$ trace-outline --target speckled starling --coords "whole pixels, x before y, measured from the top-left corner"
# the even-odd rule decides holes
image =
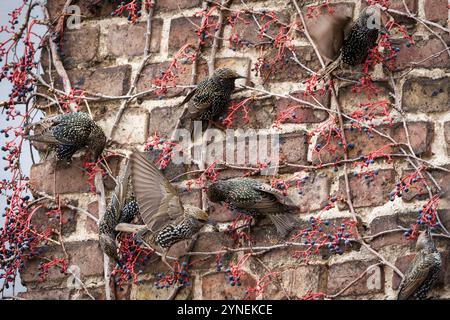
[[[160,247],[164,252],[163,262],[165,262],[165,255],[172,245],[180,241],[192,238],[202,227],[209,219],[208,213],[195,206],[182,205],[178,192],[156,167],[146,158],[145,154],[138,152],[134,152],[131,156],[131,173],[136,197],[142,218],[147,227],[144,231],[139,233],[144,242],[153,247],[155,245]]]
[[[117,251],[116,238],[118,233],[114,228],[120,223],[130,223],[139,213],[139,208],[133,192],[133,189],[129,172],[129,167],[127,166],[122,175],[116,178],[117,183],[116,187],[112,195],[104,214],[99,222],[99,240],[101,248],[107,255],[113,259],[117,259]]]
[[[254,215],[261,214],[267,216],[274,224],[279,234],[284,236],[297,225],[297,221],[293,215],[298,209],[291,200],[280,191],[273,188],[269,185],[250,178],[235,178],[227,180],[222,180],[214,183],[209,186],[207,191],[207,195],[210,201],[215,202],[223,202],[228,204],[231,210],[241,212],[245,214]]]
[[[180,118],[181,121],[191,120],[192,121],[202,121],[211,120],[216,121],[226,110],[230,102],[230,97],[235,88],[235,79],[244,78],[231,69],[225,68],[214,70],[214,73],[209,77],[200,82],[196,88],[189,93],[180,105],[181,106],[187,103],[189,104]]]
[[[429,229],[421,232],[417,240],[416,247],[417,254],[409,266],[400,285],[397,300],[421,300],[426,299],[429,291],[435,283],[439,275],[442,266],[442,262],[440,254],[437,250],[432,240]]]
[[[73,155],[82,148],[87,147],[92,156],[92,160],[96,161],[103,151],[106,143],[106,137],[102,129],[90,118],[88,114],[80,112],[70,113],[47,118],[37,123],[32,125],[32,127],[40,126],[44,129],[41,133],[30,136],[25,136],[26,139],[51,145],[55,151],[57,160],[63,160],[70,162]]]
[[[380,10],[373,7],[367,7],[353,24],[343,42],[339,57],[324,70],[322,77],[330,73],[340,66],[342,62],[350,66],[356,66],[364,63],[369,55],[370,50],[376,46],[377,41],[381,28],[381,21]]]

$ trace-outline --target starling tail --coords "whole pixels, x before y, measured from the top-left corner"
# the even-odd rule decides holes
[[[421,300],[426,299],[429,291],[435,283],[439,275],[442,265],[441,257],[432,240],[429,229],[422,231],[418,238],[416,245],[417,253],[410,265],[404,276],[404,278],[400,286],[397,299],[400,300]]]
[[[207,195],[210,201],[215,202],[224,202],[228,204],[232,210],[241,210],[248,214],[261,214],[266,216],[271,219],[280,235],[284,236],[296,226],[297,220],[293,215],[298,209],[287,196],[278,190],[273,188],[267,184],[262,183],[254,179],[246,178],[236,178],[228,180],[220,181],[212,184],[208,188]]]

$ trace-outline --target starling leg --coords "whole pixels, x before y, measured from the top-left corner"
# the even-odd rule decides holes
[[[164,264],[173,272],[174,270],[172,266],[168,263],[166,258],[168,251],[169,250],[165,250],[163,255],[161,259]]]

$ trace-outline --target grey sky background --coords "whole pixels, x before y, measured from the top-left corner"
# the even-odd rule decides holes
[[[22,0],[0,0],[0,25],[7,25],[10,18],[8,14],[16,8],[20,7]],[[24,173],[28,176],[32,163],[30,155],[29,143],[25,142],[23,145],[23,153],[21,159],[21,166]],[[8,96],[11,90],[11,84],[4,79],[0,84],[0,101],[8,100]],[[8,126],[16,126],[21,119],[17,119],[16,121],[5,121],[6,116],[5,113],[0,111],[0,130]],[[8,178],[11,176],[3,169],[7,163],[1,158],[5,155],[0,151],[1,156],[0,159],[0,179]],[[0,195],[0,212],[4,213],[6,205],[6,199],[5,195]],[[39,25],[32,29],[33,31],[41,35],[45,33],[45,27]],[[16,283],[15,294],[25,291],[25,289],[18,280],[18,283]],[[34,8],[32,17],[41,19],[39,8]],[[0,43],[8,39],[8,34],[0,33]],[[2,147],[6,143],[4,135],[0,134],[0,144]],[[0,226],[4,226],[4,218],[0,216]],[[4,297],[12,294],[12,289],[4,293]],[[22,25],[24,14],[22,14],[19,20],[19,25]],[[18,52],[21,53],[24,47],[18,46]],[[35,151],[35,160],[40,159]],[[24,110],[25,108],[21,106],[20,111]],[[0,287],[2,284],[2,280],[0,280]],[[4,66],[1,62],[0,66]]]

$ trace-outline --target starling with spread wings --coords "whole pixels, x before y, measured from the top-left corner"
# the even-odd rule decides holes
[[[228,204],[233,211],[239,211],[247,214],[254,215],[261,214],[267,216],[274,224],[279,234],[284,236],[297,225],[297,221],[293,215],[298,209],[292,201],[280,191],[273,188],[269,185],[250,178],[236,178],[232,179],[217,181],[209,186],[207,192],[208,199],[213,202],[224,202]]]
[[[120,223],[130,223],[139,213],[139,208],[136,200],[133,191],[130,175],[129,165],[127,165],[123,173],[116,180],[116,187],[112,195],[104,214],[99,221],[99,238],[100,246],[105,253],[114,260],[117,260],[117,251],[116,238],[118,233],[114,228]]]
[[[416,247],[417,253],[405,274],[400,286],[397,299],[400,300],[421,300],[426,299],[429,291],[435,283],[439,275],[442,265],[441,257],[434,244],[431,237],[430,230],[428,229],[421,232],[417,240]]]
[[[23,137],[29,140],[46,144],[51,146],[56,153],[57,160],[63,160],[70,162],[75,153],[85,147],[91,152],[93,161],[97,160],[103,151],[106,144],[106,137],[102,129],[84,112],[74,112],[55,116],[47,118],[27,128],[27,132],[32,127],[39,126],[43,128],[42,132],[34,135],[28,135]]]
[[[164,251],[163,262],[167,264],[165,257],[169,249],[176,243],[183,240],[190,239],[201,229],[208,220],[208,213],[197,207],[187,205],[183,206],[180,199],[178,192],[157,168],[155,165],[148,160],[144,153],[134,152],[131,156],[131,174],[135,193],[142,219],[146,226],[146,229],[140,233],[144,242],[151,246],[158,246]]]

